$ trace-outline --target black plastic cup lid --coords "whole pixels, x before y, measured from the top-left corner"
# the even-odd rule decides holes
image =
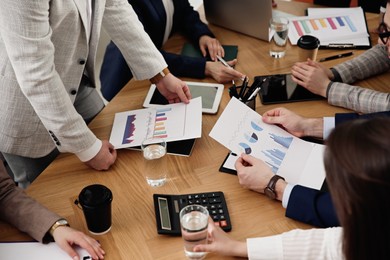
[[[314,36],[308,35],[302,35],[298,40],[297,44],[300,48],[307,49],[315,49],[319,47],[320,43],[319,39]]]
[[[79,203],[80,203],[82,207],[87,207],[87,208],[99,206],[103,204],[105,204],[111,201],[112,201],[112,191],[103,185],[97,184],[93,184],[95,185],[90,185],[82,189],[82,190],[79,195]]]

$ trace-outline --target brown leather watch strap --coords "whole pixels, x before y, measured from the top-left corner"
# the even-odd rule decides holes
[[[171,72],[169,70],[168,68],[164,68],[163,70],[150,79],[150,81],[152,84],[156,84],[167,75]]]

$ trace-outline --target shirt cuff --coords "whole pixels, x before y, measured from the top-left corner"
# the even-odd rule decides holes
[[[102,141],[98,139],[97,139],[93,145],[89,148],[79,153],[74,154],[83,162],[86,162],[90,160],[95,157],[100,150],[102,146]]]
[[[296,185],[292,184],[287,183],[287,184],[284,191],[282,201],[282,206],[285,208],[287,208],[290,195],[291,195],[292,188]]]
[[[247,243],[248,259],[257,259],[255,260],[264,259],[283,259],[283,255],[282,236],[280,235],[275,235],[275,236],[252,238],[247,239]]]
[[[335,127],[335,117],[324,117],[323,120],[324,124],[323,131],[323,138],[324,140],[327,139],[330,134]]]

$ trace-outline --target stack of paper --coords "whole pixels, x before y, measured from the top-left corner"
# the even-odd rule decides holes
[[[289,31],[289,40],[292,45],[296,45],[299,38],[303,35],[311,35],[316,37],[320,40],[321,46],[330,47],[340,45],[355,47],[369,48],[371,45],[369,35],[363,10],[360,6],[355,8],[308,8],[308,16],[289,18],[290,22]]]

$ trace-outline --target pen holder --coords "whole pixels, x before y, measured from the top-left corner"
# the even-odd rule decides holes
[[[234,85],[229,88],[229,93],[230,97],[235,97],[245,104],[253,110],[255,111],[256,109],[256,100],[257,94],[255,95],[250,99],[247,98],[250,96],[251,92],[250,93],[246,93],[246,95],[241,96],[237,93],[240,93],[242,88],[242,86],[238,86]],[[247,85],[247,89],[251,89],[251,87]]]
[[[250,100],[245,101],[244,103],[253,110],[256,111],[256,97],[257,95]]]

